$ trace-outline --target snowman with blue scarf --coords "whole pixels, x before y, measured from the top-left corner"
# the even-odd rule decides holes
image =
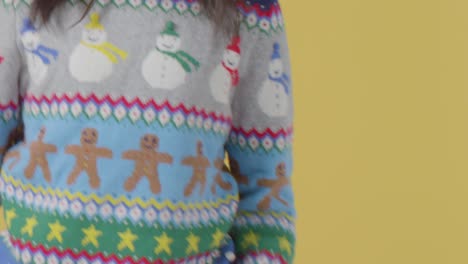
[[[273,51],[269,65],[268,72],[268,78],[264,81],[259,93],[258,99],[259,105],[262,111],[269,116],[274,117],[279,117],[286,116],[288,113],[290,97],[290,79],[284,72],[284,66],[281,59],[279,43],[275,43],[273,47]]]
[[[52,62],[52,60],[56,60],[58,56],[58,51],[54,49],[45,46],[41,44],[40,36],[37,30],[34,26],[30,19],[26,19],[23,21],[23,25],[20,32],[21,36],[21,40],[26,57],[29,75],[32,82],[37,85],[41,84],[47,75],[48,70],[49,66]]]

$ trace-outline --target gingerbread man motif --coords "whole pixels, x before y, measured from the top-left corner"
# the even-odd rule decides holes
[[[76,163],[71,173],[68,178],[67,182],[68,186],[74,184],[81,172],[86,172],[89,178],[89,183],[91,187],[95,189],[100,187],[100,179],[98,175],[97,168],[97,158],[112,158],[113,154],[111,150],[106,148],[98,147],[96,146],[98,139],[99,134],[97,130],[93,128],[85,128],[81,134],[80,145],[70,145],[64,150],[68,154],[74,155],[76,159]]]
[[[223,177],[222,176],[222,172],[228,172],[228,170],[225,164],[223,159],[216,159],[214,163],[215,163],[215,166],[218,170],[213,183],[211,187],[211,191],[215,196],[216,194],[216,187],[218,186],[222,189],[226,191],[229,191],[233,188],[232,184],[227,181],[224,181]]]
[[[49,168],[47,159],[46,155],[49,153],[57,153],[57,148],[55,145],[44,143],[44,139],[46,132],[45,127],[41,127],[37,140],[32,142],[29,144],[30,158],[29,162],[24,171],[25,178],[31,179],[33,176],[38,166],[41,170],[42,168],[43,175],[46,181],[50,183],[51,181],[51,173]]]
[[[247,176],[243,175],[240,170],[240,166],[238,162],[238,161],[231,157],[229,157],[229,162],[230,172],[231,174],[235,179],[238,184],[242,184],[247,185],[249,184],[249,180]]]
[[[207,170],[210,166],[210,161],[204,156],[203,151],[203,144],[200,140],[197,143],[197,152],[196,156],[189,156],[182,160],[182,164],[184,165],[193,167],[193,175],[189,183],[186,187],[184,191],[184,196],[186,197],[190,196],[197,185],[200,185],[200,195],[204,194],[204,190],[206,185],[206,174]]]
[[[257,183],[259,186],[272,189],[258,204],[257,209],[264,211],[271,209],[271,202],[273,198],[277,200],[288,207],[289,203],[280,197],[280,193],[281,189],[289,184],[289,180],[286,174],[286,167],[285,163],[280,163],[276,168],[276,175],[277,179],[274,180],[270,179],[259,179]]]
[[[132,175],[126,180],[124,187],[128,192],[133,191],[142,178],[146,177],[150,183],[151,191],[155,194],[161,193],[161,184],[160,184],[158,168],[160,164],[164,163],[169,164],[173,164],[173,158],[169,154],[158,152],[159,143],[159,139],[156,135],[146,134],[140,139],[140,150],[130,150],[123,153],[122,158],[135,161],[135,168]]]

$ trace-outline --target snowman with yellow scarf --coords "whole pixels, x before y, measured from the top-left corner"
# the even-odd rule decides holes
[[[123,61],[127,57],[127,53],[107,41],[107,34],[104,28],[100,23],[99,18],[99,14],[95,13],[90,15],[90,22],[85,27],[82,34],[82,39],[70,56],[69,71],[74,78],[81,82],[98,83],[108,78],[113,73],[113,65],[118,63],[120,57]]]

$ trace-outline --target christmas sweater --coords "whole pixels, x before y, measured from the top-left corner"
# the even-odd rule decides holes
[[[87,15],[83,17],[86,6],[81,0],[69,1],[53,13],[49,24],[41,25],[29,19],[31,0],[4,0],[0,8],[0,143],[2,154],[0,185],[10,248],[13,256],[21,263],[126,263],[292,263],[295,243],[295,209],[291,185],[292,163],[292,125],[293,109],[288,48],[280,7],[276,0],[238,0],[241,23],[240,33],[232,37],[219,33],[196,0],[97,0]]]

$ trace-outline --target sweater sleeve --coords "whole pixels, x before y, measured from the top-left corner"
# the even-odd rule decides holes
[[[4,154],[7,149],[10,134],[17,128],[18,124],[19,106],[18,107],[19,97],[19,76],[21,60],[17,46],[16,37],[16,27],[15,10],[11,5],[4,4],[6,5],[0,5],[0,169],[2,164]]]
[[[258,0],[245,2],[241,7],[241,11],[246,17],[241,32],[241,60],[239,69],[240,81],[234,92],[232,104],[233,124],[226,150],[228,154],[231,172],[238,182],[240,198],[239,208],[232,232],[232,236],[236,246],[237,263],[267,264],[272,263],[293,263],[295,239],[295,209],[293,191],[291,185],[292,163],[292,146],[293,106],[291,80],[291,71],[287,39],[282,23],[280,8],[276,0],[270,1]]]

